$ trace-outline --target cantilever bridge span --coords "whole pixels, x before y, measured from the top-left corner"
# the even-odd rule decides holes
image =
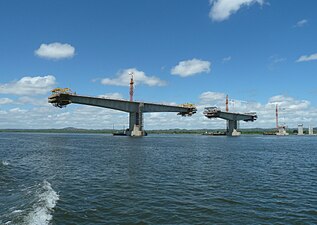
[[[205,116],[210,119],[213,118],[219,118],[223,119],[227,121],[227,130],[226,134],[229,136],[239,136],[240,132],[237,131],[238,127],[238,121],[252,122],[256,120],[258,115],[254,112],[248,113],[242,113],[224,112],[219,109],[220,108],[214,107],[206,107],[204,113]]]
[[[190,116],[197,111],[196,107],[190,104],[185,104],[180,106],[176,106],[160,104],[141,102],[112,99],[98,98],[94,97],[82,96],[73,94],[65,93],[56,93],[49,96],[48,101],[50,103],[57,107],[62,108],[69,104],[74,103],[80,104],[100,107],[112,109],[121,111],[129,113],[129,128],[127,131],[127,136],[144,136],[145,132],[143,128],[143,113],[152,112],[176,112],[182,116]]]

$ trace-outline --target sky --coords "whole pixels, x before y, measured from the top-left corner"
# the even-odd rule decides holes
[[[52,89],[58,87],[68,87],[80,95],[125,99],[129,99],[129,73],[133,71],[135,83],[134,100],[139,101],[172,104],[193,103],[197,106],[198,112],[191,117],[181,117],[173,113],[145,113],[145,129],[170,129],[174,128],[193,129],[209,128],[213,129],[225,127],[225,121],[218,119],[208,119],[203,116],[204,106],[216,106],[225,109],[225,97],[229,96],[229,109],[233,112],[257,112],[258,120],[253,123],[240,123],[240,128],[275,128],[275,107],[277,103],[280,111],[280,122],[293,128],[300,124],[317,127],[317,0],[311,0],[168,0],[153,1],[143,0],[130,1],[126,0],[89,1],[77,0],[31,0],[27,1],[1,0],[0,8],[0,129],[13,128],[29,129],[73,127],[95,129],[103,129],[128,127],[128,114],[113,110],[72,104],[63,109],[53,107],[46,101]]]

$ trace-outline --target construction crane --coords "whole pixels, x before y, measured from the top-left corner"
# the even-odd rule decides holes
[[[130,77],[131,75],[130,82],[130,93],[129,91],[130,97],[130,101],[132,102],[133,101],[134,87],[133,72],[129,72]]]
[[[234,111],[235,102],[245,103],[249,103],[246,101],[239,100],[233,99],[229,99],[228,95],[226,95],[226,112],[229,112],[229,102],[232,103],[232,111]]]
[[[279,124],[279,108],[277,103],[276,105],[276,127],[278,131],[276,134],[276,135],[280,135],[284,136],[285,135],[289,135],[286,131],[287,126],[285,124],[281,126]],[[281,108],[284,110],[285,110],[285,108]]]
[[[276,128],[278,129],[282,127],[284,127],[285,129],[286,125],[285,127],[285,122],[283,122],[284,124],[283,125],[279,125],[279,108],[281,110],[285,110],[285,108],[282,108],[277,105],[279,104],[276,104]]]
[[[276,128],[278,129],[279,128],[278,119],[278,104],[276,104]]]

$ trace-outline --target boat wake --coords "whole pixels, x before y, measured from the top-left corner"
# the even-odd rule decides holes
[[[25,223],[29,225],[48,225],[52,219],[52,214],[53,210],[56,205],[57,201],[59,200],[59,196],[54,190],[49,182],[45,181],[44,181],[37,196],[36,197],[38,198],[36,202],[33,206],[33,209],[26,217]]]

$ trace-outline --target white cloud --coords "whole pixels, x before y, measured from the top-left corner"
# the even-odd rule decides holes
[[[288,59],[281,57],[280,57],[277,55],[273,55],[269,57],[269,63],[268,68],[272,70],[279,64],[280,64],[286,61]]]
[[[50,59],[57,59],[70,58],[74,56],[75,52],[75,48],[69,44],[64,44],[56,42],[55,43],[45,44],[41,44],[39,48],[40,49],[35,50],[35,54],[40,57]]]
[[[276,55],[274,55],[270,57],[271,62],[274,64],[280,63],[286,61],[286,58],[279,57]]]
[[[23,114],[27,112],[27,110],[18,108],[13,108],[9,110],[10,113]]]
[[[230,56],[223,58],[222,61],[225,62],[231,61],[232,57]]]
[[[104,98],[108,99],[106,98],[115,99],[119,99],[119,100],[121,99],[122,101],[123,97],[122,94],[118,93],[108,93],[106,94],[97,96],[100,98]]]
[[[183,61],[180,62],[171,70],[171,74],[176,75],[183,77],[191,76],[196,74],[205,72],[206,73],[210,72],[211,63],[209,61],[205,61],[194,58],[195,59]]]
[[[43,106],[50,106],[50,103],[49,105],[47,97],[43,98],[33,98],[26,96],[25,96],[18,98],[19,99],[15,102],[18,104],[26,105]]]
[[[0,98],[0,105],[8,104],[13,103],[13,100],[8,98]]]
[[[297,100],[291,97],[280,95],[276,95],[278,96],[274,96],[269,99],[268,104],[272,104],[274,105],[278,104],[280,108],[281,107],[286,109],[284,110],[305,110],[309,108],[310,104],[310,102],[306,100]]]
[[[209,15],[210,18],[214,21],[222,21],[227,19],[231,16],[230,15],[235,13],[243,6],[249,6],[256,3],[262,5],[264,4],[264,0],[210,0],[210,4],[212,5]]]
[[[30,77],[24,77],[17,81],[12,81],[14,82],[4,84],[0,84],[0,94],[4,94],[25,95],[38,95],[45,94],[51,90],[56,83],[55,81],[55,77],[51,75],[47,75],[47,76],[40,77],[42,76]]]
[[[216,104],[220,101],[223,101],[226,97],[227,96],[223,93],[213,92],[207,91],[209,92],[203,92],[199,97],[199,98],[202,104],[203,103]]]
[[[162,80],[155,76],[150,76],[146,75],[143,71],[140,71],[135,68],[130,68],[119,72],[116,76],[117,77],[112,79],[108,78],[101,79],[101,83],[105,85],[125,86],[129,86],[130,81],[130,77],[129,73],[133,73],[134,83],[136,85],[142,84],[150,86],[162,86],[166,85],[166,82]]]
[[[304,55],[299,57],[296,62],[303,62],[308,61],[317,60],[317,53],[309,55]]]
[[[309,20],[304,19],[299,21],[293,26],[296,27],[302,27],[309,22],[307,21]]]

